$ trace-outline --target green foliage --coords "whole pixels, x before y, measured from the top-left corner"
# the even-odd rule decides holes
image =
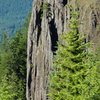
[[[2,78],[2,84],[0,84],[0,100],[14,100],[14,98],[16,95],[13,91],[14,89],[12,85],[10,83],[8,86],[7,78],[5,76],[3,80]]]
[[[81,37],[81,36],[78,30],[78,15],[77,11],[72,10],[71,14],[70,25],[69,24],[70,29],[69,33],[64,33],[61,37],[61,42],[58,42],[58,49],[56,53],[56,55],[54,59],[54,65],[50,75],[50,91],[49,95],[51,100],[88,100],[95,95],[99,88],[99,81],[97,76],[97,72],[96,61],[94,60],[94,56],[91,49],[87,47],[89,46],[85,41],[85,37]]]
[[[94,59],[96,60],[97,66],[97,70],[99,82],[100,82],[100,47],[98,46],[95,52],[96,52],[95,58]],[[99,89],[96,93],[91,99],[92,100],[100,100],[100,86]]]
[[[2,49],[7,51],[8,49],[8,36],[6,32],[2,34],[2,42],[1,43]]]
[[[42,19],[43,18],[43,14],[47,12],[48,12],[49,6],[48,2],[47,1],[44,3],[43,4],[41,7],[41,14],[40,18]]]
[[[2,41],[0,47],[0,81],[1,83],[2,78],[5,74],[7,71],[7,70],[6,66],[7,68],[6,64],[9,64],[10,59],[9,61],[10,57],[11,59],[11,51],[10,53],[9,49],[8,45],[9,47],[9,42],[8,38],[7,33],[3,33],[2,37]]]
[[[0,100],[26,100],[26,94],[25,96],[26,92],[25,94],[26,88],[26,66],[27,50],[27,32],[28,28],[29,18],[28,18],[26,23],[25,24],[23,28],[16,33],[16,36],[9,40],[8,41],[7,36],[4,32],[3,36],[2,41],[0,48],[0,72],[1,70],[0,77]],[[4,77],[5,75],[6,77],[6,78]]]
[[[10,80],[8,81],[12,81],[13,86],[15,86],[14,92],[15,91],[17,93],[17,97],[15,98],[23,98],[20,100],[25,100],[25,95],[26,79],[26,53],[27,55],[26,50],[27,52],[26,47],[27,49],[26,44],[27,46],[26,39],[27,41],[26,36],[27,36],[25,32],[24,34],[25,28],[24,31],[20,31],[16,33],[16,37],[13,38],[10,43],[10,49],[12,53],[11,64],[11,65],[9,69],[9,78]],[[27,30],[26,31],[27,33]]]
[[[42,7],[43,12],[44,10],[48,10],[48,8],[49,4],[47,2],[43,4]]]

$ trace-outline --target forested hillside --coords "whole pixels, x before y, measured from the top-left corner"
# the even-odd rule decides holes
[[[0,45],[0,100],[100,100],[100,44],[99,46],[100,40],[100,0],[33,0],[33,5],[31,0],[25,0],[17,1],[5,0],[0,2],[0,6],[1,10],[0,15],[0,25],[1,32],[3,29]],[[16,34],[11,37],[9,37],[9,34],[15,33]],[[29,9],[32,7],[31,13],[29,15]],[[9,9],[4,9],[7,7]],[[27,18],[25,21],[25,17]]]
[[[20,30],[20,28],[24,23],[25,18],[28,16],[29,11],[31,11],[32,4],[32,0],[0,0],[0,36],[1,34],[1,33],[5,32],[9,33],[10,36],[15,33],[19,28]]]

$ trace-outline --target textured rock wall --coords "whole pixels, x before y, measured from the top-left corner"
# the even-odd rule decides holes
[[[48,90],[47,92],[48,84],[48,76],[50,69],[52,65],[52,61],[53,53],[56,49],[55,47],[58,40],[58,35],[62,33],[66,28],[67,22],[67,11],[66,7],[63,7],[67,4],[67,0],[65,3],[63,0],[49,0],[46,2],[46,0],[34,0],[34,2],[33,6],[31,19],[29,27],[28,38],[28,50],[27,67],[27,100],[47,100],[47,95],[46,97]],[[46,5],[47,4],[47,7],[45,7]],[[48,2],[48,5],[47,3]]]
[[[56,50],[55,45],[56,47],[56,43],[59,39],[59,35],[63,33],[64,31],[68,31],[68,20],[70,17],[70,13],[69,9],[64,5],[69,4],[69,1],[67,0],[34,0],[33,5],[32,13],[29,27],[28,36],[28,40],[27,59],[27,93],[26,91],[27,100],[46,100],[48,99],[47,95],[48,91],[48,83],[49,85],[48,77],[50,70],[50,69],[52,66],[52,62],[53,54]],[[86,2],[82,3],[81,1],[85,1],[83,0],[79,0],[80,2],[75,2],[75,0],[70,0],[70,4],[75,5],[73,6],[78,5],[80,14],[80,20],[83,20],[81,21],[80,22],[80,31],[85,33],[85,34],[95,33],[96,29],[99,24],[100,13],[98,9],[100,7],[94,6],[94,4],[97,5],[99,4],[95,2],[99,2],[99,0],[95,1],[87,0],[88,1],[92,1],[88,4],[88,6]],[[91,9],[91,5],[93,6]]]
[[[78,8],[79,6],[80,20],[80,29],[81,33],[88,34],[88,39],[93,40],[97,45],[97,41],[98,42],[96,38],[100,35],[99,32],[100,34],[100,0],[80,0],[77,2]]]

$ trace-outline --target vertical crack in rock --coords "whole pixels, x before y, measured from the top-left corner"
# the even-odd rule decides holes
[[[51,40],[51,49],[53,53],[57,50],[57,46],[58,36],[57,29],[54,21],[54,17],[50,22],[49,24],[50,30],[51,34],[50,32]]]
[[[37,38],[37,45],[38,47],[39,38],[41,34],[41,21],[42,21],[41,17],[43,13],[41,9],[38,11],[36,11],[36,17],[37,15],[36,20],[36,26],[38,27]]]
[[[28,85],[29,91],[31,91],[31,84],[30,84],[32,81],[32,75],[31,77],[32,72],[32,68],[30,68],[29,73]],[[31,94],[28,95],[31,96]],[[30,93],[31,92],[29,92],[29,93]]]
[[[65,7],[66,4],[67,6],[68,0],[63,0],[62,2]]]
[[[37,72],[37,66],[35,66],[35,71],[34,82],[34,92],[36,91],[36,87],[35,86],[36,86],[36,82]],[[34,99],[33,100],[35,99],[35,94],[34,93],[32,99],[33,97]]]
[[[91,26],[92,30],[91,28],[92,32],[96,29],[97,25],[97,20],[96,15],[94,11],[92,11],[91,16],[92,24],[91,22]]]
[[[32,58],[33,46],[33,42],[32,39],[30,43],[31,45],[29,52],[30,55],[29,56],[30,67],[28,69],[28,74],[27,72],[28,76],[28,78],[27,76],[28,80],[27,83],[28,87],[28,91],[27,94],[28,92],[28,97],[31,97],[31,91],[30,93],[31,89],[31,86],[32,78],[31,74],[32,76]]]

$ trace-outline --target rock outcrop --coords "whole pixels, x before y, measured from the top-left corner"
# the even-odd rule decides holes
[[[86,34],[90,34],[92,33],[92,35],[88,35],[92,38],[96,37],[93,34],[93,33],[97,32],[97,27],[99,27],[100,19],[100,12],[99,7],[100,1],[98,0],[79,0],[79,2],[75,2],[75,0],[34,0],[33,5],[32,13],[29,27],[28,36],[28,40],[27,59],[27,93],[26,91],[27,100],[48,100],[48,95],[47,97],[48,91],[49,77],[50,68],[51,70],[53,59],[52,61],[53,55],[57,49],[56,46],[57,46],[57,42],[59,39],[60,34],[65,33],[63,32],[68,31],[68,20],[70,17],[70,11],[68,7],[66,5],[70,4],[74,6],[73,7],[77,5],[79,9],[80,17],[80,31],[85,33]]]

